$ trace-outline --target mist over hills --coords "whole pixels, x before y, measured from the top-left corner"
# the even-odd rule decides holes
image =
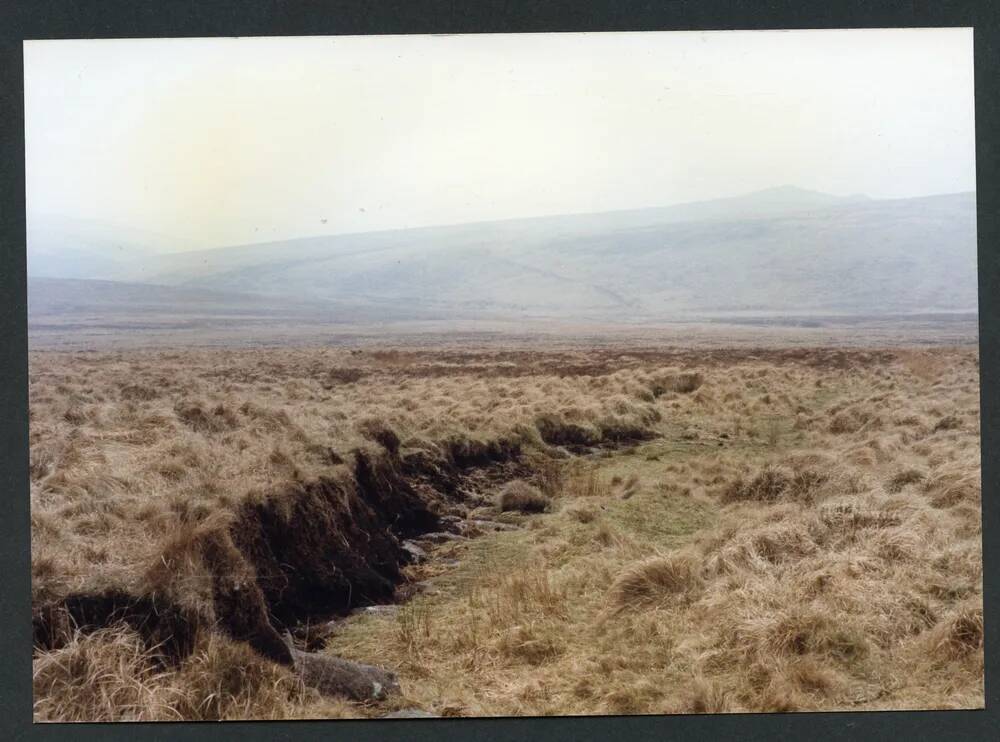
[[[158,306],[189,302],[204,291],[206,312],[243,304],[330,316],[334,322],[352,318],[537,319],[639,323],[742,316],[877,315],[977,311],[975,193],[877,201],[863,196],[841,197],[785,186],[738,197],[658,208],[532,218],[317,237],[186,252],[161,252],[162,245],[147,245],[118,260],[70,236],[38,238],[39,230],[29,235],[29,276],[95,279],[160,286]],[[54,312],[52,296],[71,289],[53,281],[31,281],[29,300]],[[133,307],[136,312],[151,311],[148,290],[119,291],[118,310]],[[89,290],[78,282],[71,290],[75,300],[60,311],[87,312]],[[109,286],[92,286],[93,310]],[[102,260],[81,264],[82,249],[98,253]]]
[[[92,279],[105,279],[141,273],[143,265],[154,255],[195,247],[166,236],[143,230],[53,214],[29,214],[27,221],[28,263],[28,274],[37,277]]]

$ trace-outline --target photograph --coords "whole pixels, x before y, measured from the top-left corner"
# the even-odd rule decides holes
[[[23,46],[29,478],[32,671],[33,722],[123,722],[667,715],[985,708],[975,96],[972,27],[922,28],[24,39]]]

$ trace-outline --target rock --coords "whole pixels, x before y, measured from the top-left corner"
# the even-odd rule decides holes
[[[475,519],[469,522],[474,526],[485,531],[509,531],[518,530],[518,526],[508,523],[504,523],[496,521]]]
[[[374,605],[361,608],[358,612],[366,615],[386,617],[393,617],[399,612],[399,605]]]
[[[402,548],[410,557],[413,562],[418,564],[426,561],[428,556],[426,551],[415,542],[411,540],[406,540],[402,542]]]
[[[421,586],[416,582],[403,582],[397,586],[394,594],[395,600],[401,603],[404,603],[412,598],[421,591]]]
[[[433,532],[422,535],[418,542],[424,542],[434,544],[440,544],[452,541],[457,541],[466,540],[465,537],[453,533],[445,532]]]
[[[471,539],[484,535],[484,531],[479,528],[471,521],[466,521],[461,526],[461,535]]]
[[[422,709],[414,708],[410,708],[408,709],[402,709],[382,716],[381,718],[388,719],[430,718],[441,718],[437,715],[426,711]]]
[[[441,525],[448,533],[460,533],[465,520],[455,515],[445,515],[440,517]]]
[[[377,667],[353,662],[334,656],[300,651],[292,645],[291,636],[286,633],[285,642],[292,656],[295,670],[301,678],[304,684],[315,689],[325,696],[344,697],[359,701],[384,700],[390,696],[400,693],[400,688],[395,674]]]

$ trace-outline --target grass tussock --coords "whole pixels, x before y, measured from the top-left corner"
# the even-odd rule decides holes
[[[959,606],[940,622],[932,631],[928,632],[928,644],[931,651],[938,656],[947,659],[961,659],[976,654],[981,656],[983,649],[984,624],[982,605],[972,604]]]
[[[650,390],[655,398],[670,393],[689,394],[700,388],[704,382],[704,375],[696,373],[682,373],[658,376],[651,381]]]
[[[525,513],[540,513],[546,511],[551,506],[551,500],[536,487],[521,480],[516,480],[505,485],[500,494],[499,503],[501,511],[517,511]]]
[[[609,591],[609,604],[616,613],[631,608],[636,608],[646,604],[654,604],[671,598],[688,596],[700,587],[699,566],[694,558],[688,555],[677,554],[668,556],[658,556],[643,560],[628,567],[616,578]]]
[[[348,705],[320,698],[287,669],[264,659],[244,645],[214,634],[205,636],[196,651],[177,667],[163,668],[136,633],[122,627],[113,627],[87,635],[78,635],[69,645],[35,659],[33,668],[34,710],[37,721],[207,721],[249,719],[290,719],[322,714],[328,718],[349,714]]]
[[[803,501],[808,499],[820,485],[824,484],[828,478],[826,474],[807,469],[794,472],[768,465],[753,477],[748,480],[741,477],[734,480],[723,490],[721,498],[724,503],[729,503],[743,501],[774,502],[784,498]]]
[[[139,636],[124,629],[107,629],[98,633],[79,637],[71,644],[58,651],[47,653],[33,662],[33,688],[35,699],[35,715],[37,720],[82,721],[132,721],[161,719],[170,715],[169,706],[160,690],[159,681],[163,677],[146,655],[146,648]]]
[[[924,480],[925,476],[922,472],[916,469],[905,469],[892,476],[886,483],[885,486],[887,492],[896,493],[900,492],[908,485],[918,483]]]

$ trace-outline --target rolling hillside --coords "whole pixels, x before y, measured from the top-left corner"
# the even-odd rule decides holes
[[[825,314],[884,315],[935,312],[976,312],[975,193],[877,201],[860,196],[843,198],[786,187],[735,198],[653,209],[548,217],[310,238],[180,253],[150,254],[122,269],[109,268],[105,277],[187,289],[264,296],[270,302],[302,301],[315,308],[332,301],[392,316],[422,315],[461,319],[538,319],[631,322],[659,322],[677,319]]]

